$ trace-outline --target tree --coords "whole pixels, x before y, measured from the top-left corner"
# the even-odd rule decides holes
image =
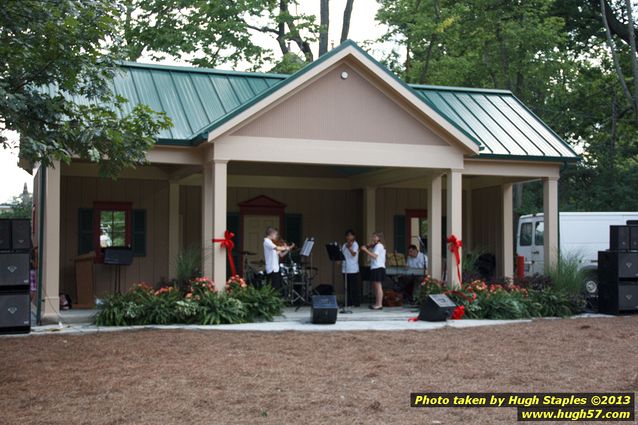
[[[290,43],[296,44],[307,62],[314,60],[310,44],[315,40],[317,29],[314,16],[292,13],[290,8],[298,2],[293,0],[119,0],[125,15],[118,34],[128,60],[138,60],[144,52],[155,59],[161,59],[168,55],[182,59],[198,66],[216,67],[223,64],[230,64],[234,66],[243,61],[251,63],[253,70],[274,59],[273,52],[253,42],[252,35],[259,32],[270,36],[276,40],[282,55],[290,53]]]
[[[10,209],[5,211],[0,212],[0,217],[5,219],[10,218],[32,219],[32,198],[30,194],[26,190],[26,185],[25,188],[25,192],[17,196],[14,196],[9,204]]]
[[[59,0],[48,2],[33,0],[8,0],[0,4],[0,77],[0,129],[18,131],[20,138],[20,156],[32,162],[49,165],[55,160],[70,161],[73,155],[99,163],[103,174],[114,176],[124,167],[145,162],[145,153],[155,142],[154,136],[171,124],[164,115],[154,112],[146,106],[137,106],[127,115],[123,110],[124,99],[115,97],[109,87],[109,82],[116,71],[116,55],[104,53],[102,47],[112,37],[118,11],[106,0]],[[10,145],[5,135],[0,134],[0,145],[5,148]]]
[[[319,44],[319,56],[324,55],[328,50],[329,21],[329,0],[320,0],[320,21]]]

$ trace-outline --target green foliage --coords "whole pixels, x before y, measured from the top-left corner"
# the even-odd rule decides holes
[[[290,8],[298,3],[294,0],[283,0],[279,1],[265,0],[119,0],[124,11],[117,37],[121,42],[127,60],[137,60],[143,53],[158,61],[169,57],[184,59],[197,66],[215,67],[224,64],[236,66],[241,62],[251,63],[255,69],[274,59],[272,50],[254,42],[254,34],[275,38],[283,54],[287,52],[289,43],[294,43],[307,54],[312,55],[307,44],[316,38],[318,27],[315,23],[315,17],[292,12]]]
[[[170,126],[170,121],[165,115],[156,113],[145,106],[127,107],[125,99],[113,95],[109,85],[116,70],[115,61],[119,56],[105,53],[103,46],[114,37],[119,11],[108,0],[59,0],[52,2],[25,0],[0,2],[0,80],[0,122],[4,129],[16,131],[20,137],[20,154],[22,158],[48,166],[55,160],[69,161],[73,155],[98,163],[104,175],[114,176],[124,167],[146,162],[145,153],[152,146],[159,131]],[[0,146],[7,148],[9,143],[5,135],[0,134]]]
[[[277,291],[269,285],[267,285],[258,289],[252,286],[240,287],[235,288],[232,293],[233,297],[242,302],[246,306],[248,317],[260,318],[269,321],[273,320],[274,316],[279,315],[283,307],[283,300],[278,295]]]
[[[418,289],[417,298],[421,306],[429,294],[446,293],[458,306],[464,306],[466,319],[484,319],[505,320],[522,319],[538,317],[564,317],[579,313],[583,310],[582,297],[575,297],[564,292],[547,287],[543,289],[528,289],[512,284],[488,284],[483,281],[478,280],[463,284],[460,290],[448,290],[443,282],[426,277]]]
[[[21,196],[15,196],[9,204],[11,208],[9,210],[0,212],[0,218],[11,218],[32,219],[32,201],[31,197],[25,199]]]
[[[308,64],[304,59],[293,53],[286,53],[282,58],[269,72],[285,74],[291,74],[301,69]]]
[[[586,274],[585,270],[581,268],[582,256],[575,254],[569,255],[560,255],[556,263],[550,267],[547,274],[552,282],[552,289],[557,292],[561,292],[570,297],[578,297],[583,295],[583,284],[585,280]]]
[[[195,247],[191,247],[181,251],[173,260],[175,264],[176,276],[177,283],[180,287],[184,287],[193,279],[200,276],[201,271],[201,258],[202,256],[201,249]]]
[[[197,278],[191,281],[189,291],[185,292],[172,286],[162,287],[158,291],[143,283],[135,285],[127,292],[106,297],[98,307],[95,323],[99,326],[120,326],[161,324],[194,324],[209,325],[242,323],[263,320],[271,321],[277,315],[281,314],[283,302],[278,293],[269,286],[259,288],[247,287],[243,280],[235,279],[229,283],[226,290],[220,292],[216,291],[212,282],[205,278]]]

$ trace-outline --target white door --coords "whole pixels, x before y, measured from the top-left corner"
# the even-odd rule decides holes
[[[517,238],[517,255],[525,257],[525,275],[532,275],[532,255],[533,247],[532,245],[534,224],[532,220],[519,221],[519,226]]]
[[[263,250],[263,242],[265,235],[265,231],[268,226],[278,228],[280,224],[280,217],[277,215],[245,215],[244,218],[243,229],[245,229],[243,239],[243,250],[256,254],[256,255],[248,257],[248,261],[259,270],[263,270],[264,259]]]

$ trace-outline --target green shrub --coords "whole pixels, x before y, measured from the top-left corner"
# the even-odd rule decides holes
[[[584,270],[580,268],[582,256],[574,254],[564,255],[559,256],[555,264],[550,266],[547,274],[552,283],[552,289],[557,292],[561,292],[572,297],[581,297],[583,293],[583,285],[586,275]]]
[[[524,288],[513,284],[488,284],[481,280],[476,280],[463,284],[459,290],[449,290],[443,282],[427,277],[418,287],[417,298],[422,306],[429,294],[444,293],[449,297],[459,306],[464,306],[465,317],[472,319],[491,319],[502,320],[521,319],[537,317],[565,317],[582,311],[584,304],[581,296],[574,296],[563,290],[547,287],[541,290]]]
[[[99,326],[118,326],[180,323],[185,324],[201,324],[205,325],[242,323],[258,320],[271,320],[280,313],[283,307],[283,301],[275,290],[268,286],[261,288],[248,287],[242,279],[235,277],[228,282],[225,291],[216,291],[213,282],[206,278],[196,278],[190,281],[185,291],[181,291],[172,286],[163,287],[156,291],[146,284],[137,284],[124,294],[117,294],[106,297],[98,308],[95,323]]]

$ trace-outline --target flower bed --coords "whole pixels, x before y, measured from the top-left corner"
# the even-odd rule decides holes
[[[464,317],[474,319],[518,319],[538,317],[565,317],[581,312],[583,308],[583,301],[581,297],[576,297],[564,292],[547,287],[540,289],[525,288],[514,284],[489,284],[481,280],[475,280],[464,284],[457,290],[451,290],[441,281],[426,277],[420,285],[417,297],[421,306],[429,294],[435,294],[444,293],[456,303],[459,307],[455,310],[452,318],[459,319]]]
[[[213,282],[207,278],[195,278],[182,290],[174,286],[166,286],[156,290],[146,283],[138,283],[125,293],[111,295],[104,299],[95,318],[95,324],[101,326],[120,326],[162,324],[197,324],[206,325],[243,323],[264,320],[269,321],[282,312],[283,302],[277,292],[268,285],[261,288],[250,287],[239,277],[233,277],[227,282],[224,291],[217,291]]]

